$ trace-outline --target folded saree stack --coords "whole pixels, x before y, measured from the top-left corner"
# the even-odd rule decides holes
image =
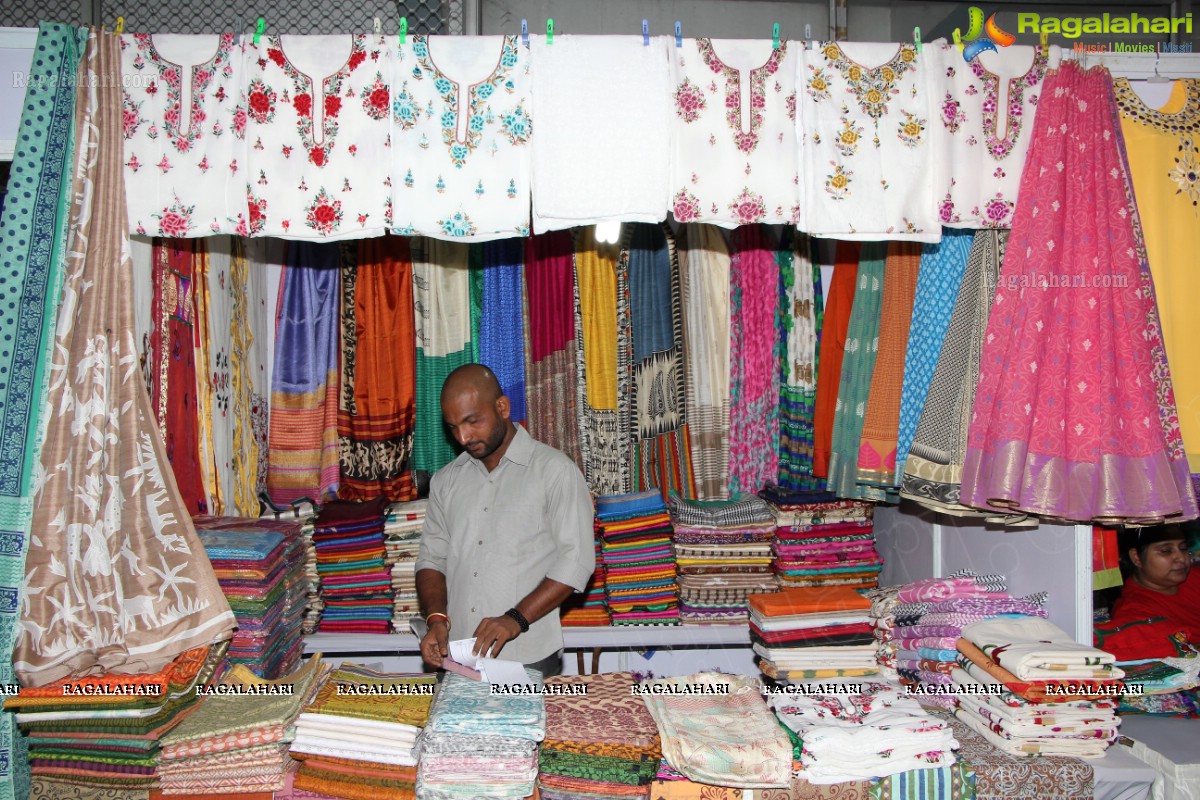
[[[388,507],[384,525],[385,545],[385,559],[390,570],[394,601],[392,623],[395,631],[407,632],[409,619],[420,616],[416,588],[415,569],[428,501],[423,499],[409,502],[394,502]]]
[[[606,603],[606,581],[603,557],[600,540],[597,536],[594,540],[595,554],[595,565],[593,573],[582,594],[571,596],[563,605],[560,612],[560,624],[567,627],[600,626],[607,626],[612,622]]]
[[[324,606],[319,627],[320,632],[388,633],[394,613],[392,577],[386,566],[384,537],[386,500],[382,497],[366,502],[333,501],[322,508],[315,521],[313,537],[317,552],[317,569],[321,577],[321,598]]]
[[[243,664],[260,677],[272,678],[291,672],[299,662],[302,649],[302,624],[308,587],[305,571],[304,543],[299,523],[279,520],[200,516],[193,519],[199,537],[225,595],[236,617],[238,626],[226,656],[232,664]]]
[[[302,762],[292,781],[292,789],[353,800],[412,800],[415,790],[418,737],[427,722],[437,683],[433,674],[391,674],[345,663],[335,670],[297,719],[295,740],[290,745],[290,757]]]
[[[679,619],[677,573],[672,541],[671,520],[661,494],[657,489],[638,493],[597,497],[595,527],[600,543],[605,575],[606,602],[613,624],[677,624]]]
[[[305,635],[317,632],[323,608],[320,592],[321,581],[317,566],[317,553],[313,538],[316,509],[310,500],[300,500],[287,507],[278,508],[265,503],[260,519],[299,523],[304,550],[304,573],[307,580],[307,589],[302,627]]]
[[[782,590],[776,594],[750,595],[750,636],[753,650],[759,657],[759,668],[768,678],[784,682],[846,676],[862,676],[876,673],[875,646],[868,615],[871,602],[849,586],[830,586]]]
[[[629,798],[633,800],[646,800],[661,759],[661,750],[657,727],[643,700],[631,691],[638,681],[631,673],[620,672],[581,676],[549,678],[546,686],[561,687],[561,694],[546,695],[546,736],[540,751],[538,787],[543,800],[599,800],[603,798]]]
[[[545,737],[546,713],[542,695],[535,690],[541,685],[540,673],[526,669],[527,683],[512,688],[513,692],[493,693],[489,684],[451,673],[446,674],[433,705],[422,741],[416,795],[423,800],[463,800],[479,796],[498,798],[526,798],[534,792],[538,770],[538,743]],[[534,693],[521,692],[527,688]]]
[[[843,585],[855,587],[875,587],[883,563],[876,550],[873,529],[873,504],[854,500],[839,500],[831,493],[813,490],[787,490],[770,484],[759,493],[773,515],[776,527],[773,541],[774,567],[783,588],[793,587]]]
[[[292,761],[288,752],[298,714],[324,680],[329,667],[316,655],[301,668],[285,677],[274,680],[259,679],[245,665],[236,665],[223,676],[216,693],[205,697],[199,707],[163,738],[159,770],[162,793],[167,796],[179,795],[230,798],[257,792],[275,792],[284,789]]]
[[[5,700],[5,711],[15,711],[16,722],[28,737],[29,762],[34,780],[112,790],[149,789],[158,787],[160,740],[198,704],[197,687],[208,683],[225,652],[223,647],[199,647],[181,654],[160,672],[149,674],[114,674],[78,679],[68,679],[37,688],[27,688]]]
[[[774,519],[765,502],[755,495],[740,494],[727,501],[691,501],[672,493],[669,499],[680,588],[680,621],[685,624],[742,623],[747,619],[747,598],[749,594],[777,591],[778,583],[771,569],[771,543],[775,531]]]

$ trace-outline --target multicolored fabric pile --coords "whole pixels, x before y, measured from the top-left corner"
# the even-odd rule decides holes
[[[783,590],[775,594],[750,595],[750,635],[753,650],[760,658],[758,666],[767,677],[782,682],[848,676],[864,676],[876,673],[875,647],[868,616],[871,602],[851,587],[832,586]]]
[[[388,508],[384,525],[385,547],[385,560],[390,569],[392,589],[394,593],[394,603],[392,621],[394,630],[402,632],[408,630],[408,620],[420,615],[416,588],[415,569],[428,501],[423,499],[409,502],[392,503]]]
[[[765,502],[755,495],[739,494],[726,501],[693,501],[672,493],[669,499],[680,591],[680,622],[687,624],[738,623],[747,621],[747,596],[753,593],[776,592],[778,583],[771,569],[771,544],[775,530],[774,518]]]
[[[597,497],[595,529],[599,538],[604,569],[606,602],[613,624],[677,624],[679,617],[675,557],[673,549],[671,520],[661,494],[657,489],[637,493]]]
[[[581,694],[551,694],[546,696],[546,736],[540,752],[538,786],[543,800],[595,800],[599,797],[614,797],[647,800],[649,783],[654,779],[661,759],[661,747],[657,728],[642,699],[632,693],[637,680],[631,673],[618,672],[583,676],[549,678],[546,685],[569,687],[562,692],[577,691]]]
[[[420,763],[417,780],[417,791],[422,800],[465,800],[470,797],[525,798],[533,793],[538,772],[538,744],[546,735],[546,708],[541,694],[511,693],[492,693],[491,685],[447,672],[429,715],[429,721],[421,741]],[[541,675],[534,670],[526,670],[529,686],[541,686]]]
[[[323,507],[315,520],[313,537],[317,552],[317,569],[321,577],[321,598],[324,605],[319,631],[327,632],[388,633],[394,613],[392,578],[386,566],[384,536],[386,499],[381,497],[361,504],[334,500]]]
[[[611,619],[606,603],[606,580],[601,543],[598,536],[594,541],[595,549],[595,565],[593,574],[583,592],[568,599],[560,608],[560,624],[569,627],[589,627],[610,625]]]
[[[324,605],[320,595],[321,579],[317,567],[317,553],[313,538],[316,509],[310,500],[300,500],[287,507],[278,507],[263,501],[264,509],[259,518],[263,520],[276,520],[284,522],[294,522],[300,525],[300,534],[304,549],[304,573],[307,580],[307,591],[302,625],[305,636],[317,632]],[[260,500],[266,500],[264,495]]]
[[[427,722],[436,689],[436,678],[431,674],[388,674],[344,662],[328,679],[297,719],[295,739],[290,746],[290,756],[302,762],[291,784],[294,789],[353,800],[413,800],[415,793],[418,736]]]
[[[292,761],[288,754],[289,743],[295,736],[294,723],[303,706],[310,701],[330,669],[318,656],[311,659],[299,670],[279,680],[260,680],[243,665],[236,665],[224,675],[220,683],[232,693],[206,696],[199,707],[163,738],[159,770],[163,795],[201,795],[236,798],[245,793],[278,791],[284,788]],[[250,695],[240,692],[260,692]]]
[[[873,504],[854,500],[839,500],[831,493],[820,491],[787,490],[769,485],[760,492],[774,518],[776,526],[773,545],[774,567],[782,588],[842,585],[863,588],[876,586],[883,562],[875,548],[873,529]]]
[[[291,672],[299,662],[302,649],[302,622],[308,585],[304,572],[304,544],[299,523],[272,520],[202,516],[193,518],[197,533],[214,570],[219,584],[237,619],[237,628],[226,655],[231,663],[245,665],[259,677],[274,678]]]

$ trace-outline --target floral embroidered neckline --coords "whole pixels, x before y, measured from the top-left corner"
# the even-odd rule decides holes
[[[696,43],[701,57],[712,71],[726,77],[725,92],[726,121],[733,132],[734,141],[739,151],[748,155],[756,148],[759,140],[759,129],[763,123],[763,112],[766,106],[766,78],[777,71],[786,53],[786,42],[780,42],[779,47],[775,48],[762,66],[750,70],[749,85],[750,100],[749,131],[743,131],[741,115],[741,70],[728,66],[716,54],[710,38],[697,38]]]
[[[901,44],[893,57],[882,65],[871,68],[865,67],[850,59],[837,42],[827,42],[820,48],[830,66],[840,72],[863,112],[877,121],[886,113],[888,100],[900,92],[896,85],[908,71],[916,66],[917,54],[915,47],[907,43]]]
[[[319,167],[325,165],[334,146],[339,126],[338,117],[342,104],[341,91],[345,80],[367,58],[366,35],[356,34],[351,36],[351,51],[346,62],[341,68],[321,81],[323,106],[321,139],[319,144],[315,138],[314,109],[316,81],[295,67],[283,50],[282,36],[273,37],[267,49],[268,58],[280,67],[293,83],[294,92],[292,104],[296,111],[298,132],[310,162]]]
[[[1134,90],[1127,78],[1118,78],[1113,81],[1114,92],[1117,103],[1123,115],[1131,117],[1144,124],[1165,133],[1180,134],[1200,132],[1200,80],[1183,79],[1185,95],[1184,106],[1178,111],[1171,114],[1149,107]]]
[[[1005,135],[1002,139],[997,135],[998,129],[1000,76],[985,69],[979,57],[969,62],[974,75],[983,83],[982,128],[987,148],[995,159],[1000,160],[1008,156],[1014,149],[1019,138],[1024,117],[1024,106],[1025,92],[1038,86],[1044,78],[1049,62],[1049,48],[1040,46],[1035,48],[1034,58],[1030,67],[1023,75],[1008,79],[1008,100],[1005,115]]]
[[[167,107],[162,121],[168,138],[179,152],[187,152],[201,135],[206,115],[201,105],[217,71],[227,68],[230,63],[234,37],[232,33],[220,34],[214,55],[205,61],[187,67],[167,60],[156,48],[151,34],[141,33],[132,35],[135,41],[157,65],[160,79],[166,86]],[[191,88],[190,107],[185,120],[182,107],[182,82],[185,71],[191,74]],[[186,121],[186,127],[181,126]]]

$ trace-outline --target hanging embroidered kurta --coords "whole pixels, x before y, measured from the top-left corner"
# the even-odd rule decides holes
[[[353,263],[342,270],[342,375],[338,419],[340,473],[339,498],[365,502],[381,496],[392,502],[416,499],[410,464],[415,416],[415,334],[413,318],[412,265],[407,238],[386,237],[343,244],[344,249],[353,249]]]
[[[799,211],[799,167],[795,120],[795,58],[785,42],[773,49],[770,42],[751,40],[717,40],[702,38],[684,40],[681,47],[672,49],[673,87],[671,209],[676,222],[707,222],[731,228],[749,223],[796,224]]]
[[[686,375],[686,408],[693,472],[696,482],[697,500],[719,500],[729,497],[730,291],[730,256],[722,231],[712,226],[697,223],[681,227],[680,280],[684,318],[684,339],[688,355],[684,363]]]
[[[1071,61],[1047,78],[1012,234],[987,331],[963,471],[962,502],[975,507],[1009,509],[1076,520],[1114,521],[1196,517],[1197,507],[1181,439],[1137,209],[1125,159],[1117,108],[1107,70],[1085,70]],[[1072,282],[1069,288],[1049,282],[1065,274]]]
[[[470,37],[417,35],[399,49],[394,66],[392,109],[393,230],[402,234],[471,241],[530,235],[530,142],[532,126],[528,48],[519,47],[515,36]],[[383,89],[383,106],[387,107],[387,91]]]
[[[1031,142],[1038,101],[1046,71],[1057,67],[1061,59],[1060,47],[1010,46],[980,53],[968,63],[955,45],[929,46],[926,52],[933,56],[939,74],[945,75],[938,88],[943,94],[932,99],[936,123],[943,131],[940,157],[949,163],[937,205],[941,225],[951,227],[1011,227],[1021,181],[1021,174]]]
[[[523,242],[517,238],[481,245],[483,290],[479,343],[480,362],[492,369],[510,402],[510,417],[513,422],[524,423],[527,417],[526,406],[525,345],[523,333],[524,303],[522,260],[525,248]]]
[[[943,185],[939,177],[942,159],[934,157],[936,131],[930,92],[933,81],[931,53],[919,56],[913,44],[853,44],[848,55],[846,43],[828,42],[803,52],[798,62],[797,93],[797,117],[802,185],[799,228],[814,235],[851,240],[908,239],[918,241],[937,241],[942,233],[936,217],[935,191]]]
[[[246,104],[248,235],[323,240],[370,237],[383,234],[391,223],[390,120],[388,99],[392,48],[383,35],[355,35],[349,36],[264,36],[257,47],[247,43]],[[337,66],[333,55],[346,54]]]
[[[243,101],[246,79],[243,51],[232,33],[213,35],[153,35],[143,33],[121,35],[124,150],[123,157],[130,233],[168,237],[200,237],[220,233],[248,234],[246,150],[247,109]]]
[[[1165,105],[1157,109],[1146,106],[1125,78],[1114,80],[1114,90],[1121,115],[1121,125],[1145,241],[1146,252],[1151,269],[1179,416],[1179,424],[1192,475],[1200,474],[1200,350],[1195,346],[1200,337],[1200,315],[1196,314],[1194,295],[1196,255],[1200,250],[1200,79],[1176,81]]]
[[[792,243],[785,240],[775,252],[780,272],[781,307],[776,321],[783,350],[780,355],[780,432],[778,485],[788,489],[816,489],[819,482],[813,477],[814,423],[818,355],[824,313],[820,264],[811,258],[811,242],[807,236],[797,235]]]

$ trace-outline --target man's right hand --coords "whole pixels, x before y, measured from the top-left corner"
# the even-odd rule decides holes
[[[449,630],[446,620],[436,616],[428,624],[428,629],[420,644],[421,653],[424,661],[438,668],[442,667],[443,659],[448,656],[448,634]]]

